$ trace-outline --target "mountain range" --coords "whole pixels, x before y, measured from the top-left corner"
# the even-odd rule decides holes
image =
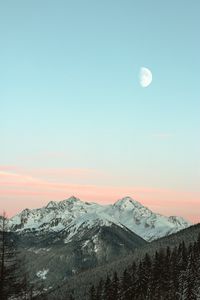
[[[173,216],[167,217],[157,213],[155,213],[137,201],[129,197],[125,197],[110,205],[102,205],[95,203],[84,202],[73,196],[68,199],[59,202],[53,201],[49,202],[47,206],[37,209],[26,209],[9,220],[9,226],[10,230],[20,233],[31,232],[39,233],[50,232],[59,232],[64,231],[68,233],[64,243],[71,242],[77,234],[84,231],[84,229],[88,229],[98,225],[98,227],[115,225],[123,229],[128,229],[143,238],[144,240],[149,241],[174,233],[191,225],[192,224],[180,217]]]
[[[102,205],[95,203],[84,202],[73,196],[60,202],[52,201],[45,206],[37,209],[26,209],[8,220],[8,230],[13,236],[18,246],[20,254],[26,258],[26,268],[33,282],[38,280],[42,281],[45,287],[49,289],[61,284],[67,280],[83,272],[118,260],[128,255],[132,255],[137,249],[144,248],[150,242],[177,232],[192,225],[181,217],[172,216],[168,217],[155,213],[137,201],[129,197],[125,197],[112,204],[106,205]]]

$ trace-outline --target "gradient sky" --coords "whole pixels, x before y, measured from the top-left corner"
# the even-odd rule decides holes
[[[158,212],[168,215],[181,215],[194,222],[200,221],[200,141],[199,137],[200,119],[200,58],[199,17],[200,1],[178,0],[174,1],[92,0],[78,1],[57,0],[25,0],[11,1],[0,1],[0,136],[1,140],[0,155],[0,210],[6,210],[10,216],[26,207],[39,207],[46,204],[49,200],[61,200],[74,194],[84,200],[106,203],[113,202],[123,196],[129,195]],[[138,75],[141,66],[149,67],[153,74],[153,82],[147,89],[139,86]]]

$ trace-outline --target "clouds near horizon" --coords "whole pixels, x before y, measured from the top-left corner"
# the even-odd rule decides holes
[[[108,183],[108,177],[104,176],[103,172],[87,169],[39,169],[27,170],[12,166],[0,166],[0,208],[7,211],[8,215],[13,215],[25,208],[36,208],[47,204],[47,202],[53,200],[58,201],[74,195],[85,201],[92,201],[104,204],[112,203],[121,198],[128,195],[154,210],[161,213],[169,215],[181,215],[194,222],[200,221],[197,213],[198,201],[200,195],[188,193],[182,191],[159,188],[136,186],[115,186]],[[90,185],[85,183],[90,181],[92,176],[96,178],[96,183]],[[101,185],[97,183],[99,181],[103,183]]]

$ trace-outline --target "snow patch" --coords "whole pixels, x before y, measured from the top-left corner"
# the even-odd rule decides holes
[[[47,273],[48,275],[49,269],[44,269],[42,270],[41,270],[36,273],[37,277],[43,280],[47,279],[46,278]]]

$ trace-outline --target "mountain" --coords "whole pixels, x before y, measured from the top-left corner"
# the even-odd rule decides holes
[[[146,244],[146,241],[108,214],[104,213],[105,207],[99,205],[94,203],[85,203],[74,197],[72,197],[66,200],[58,202],[49,202],[47,206],[37,209],[30,210],[26,209],[19,214],[9,220],[8,224],[10,233],[15,234],[11,239],[15,239],[22,256],[26,258],[26,266],[32,281],[43,280],[46,287],[52,287],[56,284],[72,276],[81,272],[112,261],[132,253],[137,248]]]
[[[22,256],[26,258],[26,269],[32,281],[37,282],[37,280],[41,280],[46,288],[52,288],[87,270],[109,264],[129,255],[132,255],[147,246],[151,241],[178,231],[189,226],[188,222],[179,217],[167,217],[154,213],[143,205],[129,197],[122,198],[113,204],[107,205],[102,205],[95,203],[84,202],[73,196],[68,199],[59,202],[53,201],[49,202],[46,206],[38,209],[26,209],[17,215],[8,220],[8,230],[13,234],[12,239],[15,239]]]
[[[200,234],[200,223],[191,226],[178,232],[151,242],[144,245],[137,249],[133,253],[114,261],[76,275],[72,277],[67,281],[59,288],[55,289],[55,292],[50,295],[49,300],[57,299],[59,300],[64,299],[60,295],[64,292],[66,295],[66,291],[74,291],[74,298],[77,300],[89,300],[88,292],[92,285],[98,286],[99,281],[103,278],[104,280],[108,274],[112,278],[114,272],[117,271],[119,277],[122,278],[124,270],[131,270],[134,261],[137,265],[143,259],[147,253],[151,258],[155,256],[159,251],[163,252],[169,247],[173,252],[173,249],[179,250],[180,244],[184,242],[186,247],[188,247],[195,242]],[[79,289],[77,289],[77,281],[79,284]],[[169,269],[163,269],[164,272]]]
[[[151,241],[178,231],[192,225],[180,217],[172,216],[168,217],[155,213],[137,201],[129,197],[122,198],[115,203],[110,205],[102,205],[95,203],[84,202],[73,196],[68,199],[58,202],[52,201],[48,203],[48,205],[39,209],[26,209],[9,220],[9,224],[10,230],[20,233],[31,232],[39,233],[48,232],[59,232],[63,230],[67,233],[65,243],[71,241],[76,234],[85,228],[92,228],[97,222],[99,226],[109,226],[109,224],[114,224],[122,228],[126,227],[131,231],[135,233],[147,241]]]
[[[150,241],[160,238],[179,231],[191,225],[192,224],[185,220],[181,217],[173,216],[167,217],[157,213],[152,212],[152,211],[138,202],[129,197],[125,197],[109,207],[109,214],[115,218],[119,222],[145,239],[145,240]]]
[[[100,220],[96,220],[92,227],[84,224],[84,229],[80,226],[73,238],[68,238],[69,234],[68,230],[63,230],[56,232],[44,232],[36,235],[34,232],[28,232],[16,235],[16,238],[19,251],[23,257],[26,257],[26,262],[27,270],[30,276],[31,280],[35,281],[41,279],[46,287],[53,287],[74,275],[78,274],[84,271],[116,260],[120,257],[124,257],[129,254],[133,253],[136,248],[144,246],[147,242],[128,229],[117,225],[113,223],[102,224]]]
[[[99,300],[112,299],[129,299],[133,300],[144,299],[192,299],[196,300],[200,298],[200,234],[195,241],[189,245],[184,242],[179,243],[175,249],[165,248],[160,249],[155,255],[151,256],[148,254],[137,264],[136,262],[128,267],[128,268],[124,274],[125,268],[123,266],[123,275],[117,268],[115,271],[115,275],[110,275],[109,286],[108,283],[108,273],[101,279],[95,288],[88,290],[90,296],[89,299],[94,299],[98,298]],[[78,300],[78,296],[74,298]],[[112,296],[114,293],[115,297]]]

